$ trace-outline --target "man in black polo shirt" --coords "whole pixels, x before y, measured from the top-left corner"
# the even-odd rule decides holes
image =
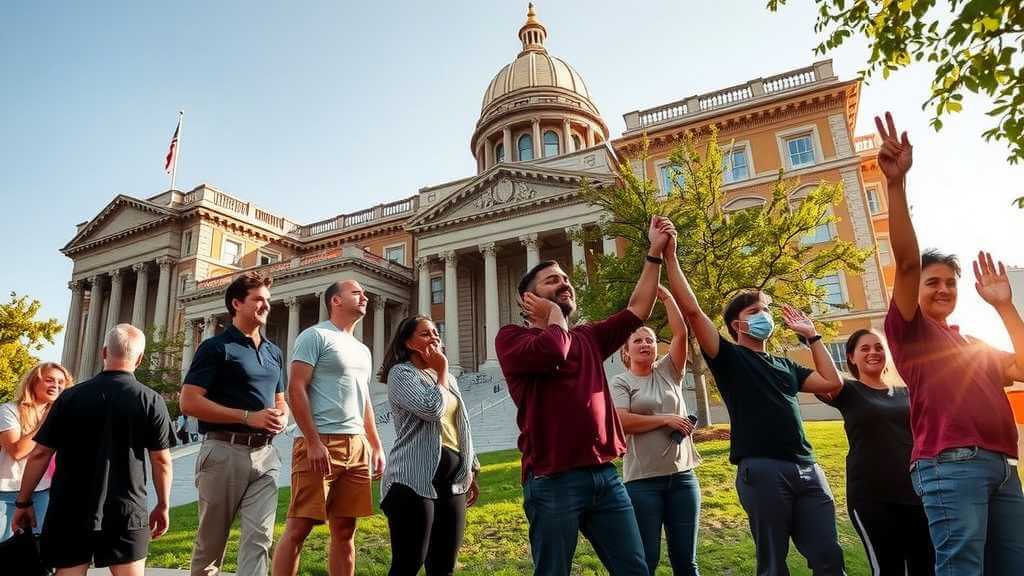
[[[287,421],[287,408],[284,397],[283,360],[281,350],[262,335],[270,308],[270,278],[254,273],[245,273],[233,281],[226,290],[225,305],[233,321],[223,333],[201,342],[186,376],[180,398],[182,412],[199,420],[199,432],[206,435],[197,458],[196,477],[199,505],[199,523],[191,561],[191,575],[212,576],[219,573],[231,525],[237,515],[242,526],[236,573],[255,576],[267,574],[277,503],[277,477],[280,467],[279,455],[271,443],[273,436],[283,430]]]
[[[34,490],[56,453],[56,467],[50,490],[50,502],[41,534],[43,560],[58,569],[58,576],[84,575],[91,561],[98,567],[109,567],[115,576],[142,576],[150,538],[159,538],[168,528],[168,506],[171,482],[170,419],[162,396],[138,382],[132,374],[143,358],[145,335],[130,324],[119,324],[107,333],[102,351],[104,372],[63,392],[54,403],[35,438],[37,445],[30,456],[23,478],[12,525],[27,531],[42,519],[35,519],[31,501]],[[147,516],[145,458],[148,451],[157,499],[156,507]]]

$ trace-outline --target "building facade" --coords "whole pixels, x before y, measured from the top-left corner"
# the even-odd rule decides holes
[[[487,85],[469,147],[478,167],[475,175],[421,190],[407,198],[304,225],[205,184],[186,192],[172,190],[144,199],[118,195],[98,215],[79,225],[74,237],[61,251],[74,261],[63,361],[79,379],[98,372],[102,332],[117,322],[186,334],[185,366],[199,342],[223,329],[229,321],[222,290],[240,271],[257,270],[274,276],[272,308],[266,334],[290,355],[297,332],[326,317],[321,295],[330,281],[354,277],[368,290],[372,305],[357,331],[379,364],[394,326],[409,313],[420,312],[436,318],[453,366],[479,385],[468,403],[482,430],[504,420],[494,435],[498,444],[512,442],[515,428],[495,355],[494,338],[500,325],[520,321],[514,286],[523,272],[542,259],[555,259],[565,267],[585,263],[596,254],[616,253],[614,238],[585,242],[583,231],[596,226],[603,214],[579,197],[584,178],[594,187],[614,184],[619,160],[646,132],[654,155],[643,169],[658,182],[674,136],[691,129],[716,124],[723,139],[736,141],[727,176],[728,210],[762,203],[780,167],[811,185],[822,179],[844,183],[845,197],[835,208],[838,223],[820,232],[817,242],[845,238],[862,247],[874,247],[882,236],[884,191],[865,140],[853,138],[860,82],[836,79],[829,62],[625,115],[627,131],[614,141],[580,73],[545,48],[547,31],[531,8],[519,32],[520,52]],[[874,258],[860,276],[839,275],[824,285],[830,297],[850,308],[827,314],[841,323],[841,336],[858,328],[878,325],[887,301],[885,265]]]

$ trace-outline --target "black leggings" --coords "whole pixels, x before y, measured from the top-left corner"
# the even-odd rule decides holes
[[[934,572],[935,559],[927,519],[922,505],[913,505],[882,502],[849,494],[847,505],[854,526],[861,538],[874,576],[931,576]]]
[[[381,507],[387,517],[390,533],[392,561],[388,576],[415,576],[425,564],[427,576],[448,576],[453,574],[458,552],[463,540],[466,518],[466,494],[451,494],[452,482],[461,464],[461,454],[443,447],[440,461],[433,480],[433,486],[438,495],[436,499],[424,498],[405,485],[396,482],[390,487]]]

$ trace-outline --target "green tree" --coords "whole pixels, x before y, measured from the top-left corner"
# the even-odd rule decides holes
[[[653,215],[668,216],[678,229],[677,256],[704,311],[721,327],[723,306],[739,291],[750,288],[763,289],[778,303],[787,303],[806,311],[824,311],[831,305],[824,300],[825,293],[815,280],[839,271],[860,272],[872,251],[858,248],[844,240],[816,244],[804,241],[821,226],[830,226],[836,221],[830,208],[842,198],[842,185],[820,182],[798,201],[791,196],[800,185],[798,180],[784,178],[781,170],[765,205],[727,213],[723,209],[723,155],[718,144],[716,130],[708,131],[704,154],[697,153],[697,137],[690,133],[677,145],[670,158],[670,170],[684,182],[662,197],[653,182],[634,172],[629,162],[621,163],[619,183],[606,187],[583,186],[583,196],[592,204],[603,208],[608,217],[601,222],[601,234],[626,239],[624,257],[597,256],[589,273],[581,268],[574,272],[581,316],[599,319],[625,307],[639,274],[647,248],[647,225]],[[689,354],[697,386],[697,415],[702,426],[708,423],[706,371],[701,354]],[[650,323],[664,341],[670,338],[662,309],[658,308]],[[793,334],[780,329],[769,344],[778,351]],[[647,163],[646,141],[635,154],[642,165]],[[834,326],[824,322],[822,332],[834,334]],[[699,349],[691,336],[690,351]]]
[[[915,62],[927,61],[935,66],[930,98],[921,107],[935,110],[931,123],[936,130],[942,129],[942,116],[960,112],[965,92],[982,94],[993,101],[987,115],[996,118],[996,125],[982,133],[985,140],[1006,140],[1010,148],[1009,162],[1015,164],[1024,158],[1024,59],[1020,58],[1024,45],[1024,5],[1018,0],[947,0],[941,3],[936,0],[815,0],[818,10],[815,32],[824,34],[824,38],[814,51],[821,55],[840,46],[853,35],[862,35],[867,38],[870,50],[869,60],[861,75],[867,79],[878,72],[884,77]],[[768,0],[768,9],[776,11],[788,0]]]
[[[152,326],[146,329],[146,346],[141,364],[135,371],[135,376],[140,382],[162,394],[166,399],[175,400],[180,389],[182,376],[181,371],[181,362],[185,339],[184,332],[170,333],[165,329],[157,330]]]
[[[18,382],[23,374],[39,361],[32,353],[33,350],[40,350],[48,343],[53,345],[55,336],[63,327],[56,319],[38,320],[36,316],[41,305],[39,301],[12,292],[8,303],[0,304],[0,402],[9,401]]]

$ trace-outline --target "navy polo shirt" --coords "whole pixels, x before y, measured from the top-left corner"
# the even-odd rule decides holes
[[[197,350],[185,379],[186,384],[202,387],[207,391],[206,398],[222,406],[254,412],[275,406],[275,394],[284,392],[283,357],[280,349],[263,336],[258,348],[250,337],[246,336],[232,324],[221,333],[202,342]],[[199,429],[201,433],[217,430],[236,432],[262,432],[237,422],[229,424],[204,422],[199,420]]]

